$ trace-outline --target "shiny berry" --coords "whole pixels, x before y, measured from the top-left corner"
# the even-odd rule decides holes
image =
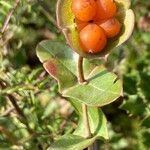
[[[114,37],[119,34],[121,27],[121,25],[119,21],[115,18],[112,18],[107,20],[101,21],[99,22],[99,26],[104,29],[105,33],[108,38],[110,38]]]
[[[72,0],[72,10],[75,16],[78,20],[84,21],[88,21],[92,20],[95,16],[96,14],[97,6],[95,0]]]
[[[75,21],[75,22],[77,26],[78,31],[80,31],[86,26],[90,23],[88,22],[81,21],[76,18]]]
[[[98,0],[96,1],[97,5],[97,11],[96,15],[95,20],[98,21],[111,18],[112,17],[116,14],[117,8],[115,2],[112,0]]]
[[[80,36],[80,40],[81,46],[83,50],[84,51],[88,53],[97,53],[103,50],[106,45],[107,41],[106,36],[103,29],[99,26],[93,23],[91,23],[89,24],[81,30],[79,36]]]

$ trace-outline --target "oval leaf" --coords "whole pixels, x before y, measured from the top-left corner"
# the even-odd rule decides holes
[[[82,102],[86,103],[87,105],[94,106],[102,106],[108,104],[112,102],[122,95],[122,85],[120,80],[116,80],[117,76],[114,74],[109,72],[103,67],[96,67],[86,59],[85,58],[84,64],[84,68],[85,76],[87,75],[88,80],[88,84],[86,85],[80,85],[78,82],[77,75],[78,77],[77,70],[77,58],[75,54],[71,52],[73,51],[64,44],[60,42],[52,41],[42,41],[37,47],[37,55],[39,58],[47,72],[55,79],[58,81],[59,87],[59,91],[64,95],[62,96],[73,98]]]
[[[109,139],[107,127],[107,121],[105,116],[101,109],[97,107],[92,107],[88,106],[88,113],[90,128],[92,135],[97,137],[98,138],[107,140]],[[83,119],[82,108],[81,103],[80,103],[74,99],[69,99],[69,100],[74,107],[76,111],[79,115],[79,121],[78,126],[73,134],[76,135],[83,136],[84,134],[84,128],[85,130]]]
[[[78,55],[71,50],[67,45],[61,42],[55,41],[45,40],[47,41],[41,41],[43,42],[39,43],[36,49],[37,55],[40,61],[42,62],[45,69],[52,77],[58,81],[59,87],[59,91],[61,92],[66,89],[78,83],[77,76],[77,66],[76,66],[78,58]],[[92,63],[90,63],[90,61],[86,59],[85,58],[84,65],[84,74],[86,75],[96,66]]]
[[[106,105],[114,101],[123,94],[122,87],[122,82],[119,80],[118,79],[116,75],[107,71],[104,67],[96,67],[91,73],[88,78],[88,84],[79,84],[70,88],[66,90],[62,93],[64,97],[67,97],[75,99],[88,105],[93,106],[101,106]]]
[[[38,44],[37,49],[37,55],[41,62],[42,62],[45,69],[52,77],[58,81],[59,86],[59,90],[60,92],[65,89],[70,87],[77,83],[76,68],[76,62],[74,53],[71,52],[73,51],[66,46],[66,45],[60,42],[55,41],[51,41],[47,40],[49,41],[44,41]]]
[[[96,139],[96,137],[90,139],[86,139],[80,136],[73,135],[69,134],[70,135],[65,135],[63,136],[58,140],[51,145],[48,149],[49,150],[82,150],[93,144]]]

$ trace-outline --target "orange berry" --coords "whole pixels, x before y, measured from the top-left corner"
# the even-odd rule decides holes
[[[93,23],[91,23],[89,24],[81,30],[79,36],[80,36],[80,40],[81,46],[85,52],[90,53],[97,53],[103,50],[106,45],[107,41],[106,36],[102,28],[97,25]]]
[[[96,1],[97,5],[97,11],[96,15],[95,20],[98,21],[106,19],[108,19],[114,16],[117,10],[116,4],[115,4],[114,0],[98,0]]]
[[[85,22],[78,20],[76,17],[75,22],[77,26],[78,31],[81,31],[84,27],[88,25],[88,22]]]
[[[96,15],[96,11],[97,7],[95,0],[72,0],[72,10],[75,16],[78,20],[85,21],[89,21],[93,19],[94,19],[95,15]]]
[[[111,19],[101,21],[98,23],[101,28],[103,28],[107,37],[110,38],[114,37],[119,34],[121,27],[121,25],[119,21],[115,18],[111,18]]]

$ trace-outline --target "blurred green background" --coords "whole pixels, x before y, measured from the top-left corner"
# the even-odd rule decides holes
[[[58,91],[57,83],[45,72],[35,53],[36,46],[41,40],[48,39],[56,39],[64,42],[64,37],[56,27],[55,14],[55,10],[56,0],[21,0],[21,1],[17,8],[13,14],[8,27],[4,34],[0,34],[0,117],[0,150],[45,150],[53,140],[66,133],[70,133],[77,127],[78,118],[70,104],[62,98]],[[118,74],[120,78],[122,78],[124,86],[124,97],[110,105],[103,107],[103,111],[104,111],[108,120],[108,126],[110,138],[110,141],[100,143],[100,150],[150,150],[150,1],[144,0],[131,0],[133,9],[136,16],[135,30],[131,38],[119,48],[112,51],[107,63],[105,65],[111,70]],[[2,28],[5,19],[7,15],[14,6],[15,0],[0,0],[0,28]],[[15,100],[24,113],[20,114],[19,109],[17,113],[12,104]]]

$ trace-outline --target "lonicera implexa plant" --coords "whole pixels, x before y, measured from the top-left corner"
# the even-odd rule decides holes
[[[109,138],[107,128],[107,120],[100,107],[108,104],[116,100],[123,95],[122,82],[114,73],[110,72],[102,65],[95,65],[94,60],[104,58],[109,55],[110,51],[124,43],[130,36],[133,30],[134,24],[134,16],[133,12],[130,8],[130,1],[128,0],[58,0],[56,9],[57,23],[59,28],[65,36],[66,42],[67,44],[57,41],[42,41],[37,47],[37,55],[48,73],[55,79],[57,80],[59,87],[59,92],[72,104],[79,116],[79,124],[75,131],[71,134],[67,134],[60,138],[49,147],[49,150],[81,150],[87,148],[92,149],[91,145],[98,139],[108,140]]]

